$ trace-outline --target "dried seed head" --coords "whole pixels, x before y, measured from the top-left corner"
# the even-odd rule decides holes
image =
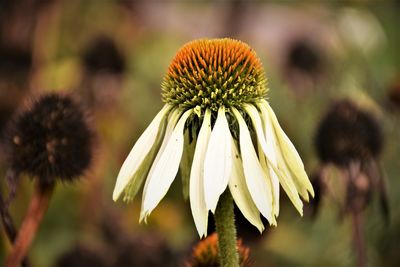
[[[287,67],[290,69],[295,69],[300,71],[305,74],[313,76],[318,75],[321,70],[322,64],[322,57],[320,52],[317,47],[309,41],[305,39],[300,39],[291,44],[291,47],[289,48],[287,62]]]
[[[64,181],[70,181],[81,175],[91,162],[92,142],[92,133],[87,124],[83,110],[71,97],[54,94],[50,94],[40,98],[27,110],[17,115],[12,124],[7,134],[8,157],[12,169],[17,172],[26,173],[40,179],[41,184],[52,184],[58,178]]]
[[[266,80],[263,68],[261,62],[252,49],[246,44],[237,40],[227,39],[204,39],[191,42],[183,46],[178,52],[170,65],[167,73],[162,84],[163,96],[164,102],[183,108],[194,108],[202,110],[209,108],[216,112],[220,106],[237,106],[243,103],[252,103],[259,99],[266,97],[267,93]]]
[[[114,41],[110,38],[106,36],[99,36],[92,41],[89,45],[84,52],[83,56],[83,60],[85,68],[89,71],[94,73],[97,72],[106,72],[114,74],[122,74],[125,70],[125,62],[124,58],[122,54],[119,50]]]
[[[347,100],[343,100],[336,103],[332,106],[320,124],[316,134],[315,142],[318,155],[323,162],[331,162],[338,165],[348,165],[353,160],[358,160],[363,161],[370,158],[374,158],[378,157],[382,149],[383,143],[383,136],[381,128],[379,124],[372,114],[359,109],[355,104]]]

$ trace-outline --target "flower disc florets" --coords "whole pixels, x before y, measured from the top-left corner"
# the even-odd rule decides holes
[[[205,40],[192,41],[180,49],[170,65],[162,86],[164,102],[174,106],[178,106],[182,108],[194,108],[202,110],[208,108],[216,112],[221,105],[226,107],[237,106],[243,103],[252,103],[260,99],[265,98],[267,94],[266,79],[262,65],[255,52],[246,44],[237,40],[227,39],[219,39]]]
[[[213,233],[213,234],[198,243],[194,248],[191,257],[190,261],[186,265],[186,267],[216,267],[220,266],[218,255],[219,246],[218,245],[218,237],[217,233]],[[237,248],[239,256],[239,266],[243,267],[247,267],[252,266],[252,261],[250,257],[250,249],[243,245],[241,238],[237,242]]]
[[[26,110],[17,115],[7,134],[8,152],[9,161],[12,169],[19,173],[26,173],[39,179],[42,184],[52,184],[58,178],[64,181],[69,181],[81,175],[91,162],[92,142],[92,133],[88,126],[82,109],[71,97],[55,94],[51,94],[41,97],[36,101]]]

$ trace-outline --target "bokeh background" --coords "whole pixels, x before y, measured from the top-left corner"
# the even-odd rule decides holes
[[[12,115],[31,98],[47,92],[70,92],[79,97],[86,107],[97,136],[94,164],[81,181],[71,185],[58,185],[55,194],[29,254],[33,266],[183,266],[198,238],[187,201],[183,198],[180,178],[176,180],[167,195],[150,217],[147,225],[138,225],[141,194],[132,203],[112,202],[111,195],[119,168],[134,143],[161,107],[160,85],[169,63],[180,46],[193,39],[202,38],[230,37],[242,40],[253,47],[263,62],[269,81],[269,99],[283,127],[298,149],[310,174],[320,166],[314,147],[314,133],[319,121],[331,103],[338,99],[349,98],[378,116],[385,136],[385,147],[379,161],[384,171],[391,213],[389,222],[384,221],[376,195],[364,214],[364,229],[370,266],[400,266],[400,178],[400,1],[286,1],[204,0],[200,1],[144,0],[129,1],[93,0],[78,1],[0,0],[0,131],[4,130]],[[251,249],[251,256],[255,266],[356,266],[352,242],[352,227],[350,218],[341,215],[341,207],[345,205],[339,185],[333,187],[332,195],[323,196],[318,215],[300,217],[284,196],[277,228],[268,228],[260,237],[250,225],[240,225],[240,235]],[[18,226],[21,222],[32,192],[30,177],[22,177],[17,188],[17,195],[9,209]],[[11,245],[0,230],[0,266]],[[8,168],[1,150],[0,177],[4,177]],[[332,182],[341,184],[339,172],[332,167]],[[2,194],[9,192],[5,179],[0,179]]]

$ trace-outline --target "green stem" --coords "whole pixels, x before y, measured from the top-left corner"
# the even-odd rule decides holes
[[[215,219],[216,228],[218,235],[219,255],[220,267],[239,267],[239,259],[237,249],[236,231],[234,219],[233,200],[228,188],[221,196],[218,203],[214,217]]]

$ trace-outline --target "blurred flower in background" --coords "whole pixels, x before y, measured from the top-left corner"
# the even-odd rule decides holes
[[[373,114],[360,108],[350,100],[341,100],[333,104],[321,121],[316,131],[315,144],[318,156],[322,163],[321,169],[317,173],[314,181],[317,189],[318,199],[314,204],[317,211],[323,196],[331,194],[335,195],[343,204],[340,208],[341,215],[351,216],[353,223],[353,240],[357,257],[357,266],[366,266],[368,261],[367,256],[366,244],[364,238],[364,227],[363,212],[370,203],[373,193],[378,193],[382,212],[385,220],[389,222],[389,209],[385,183],[379,161],[380,154],[382,153],[384,140],[381,125]],[[338,181],[330,181],[328,170],[329,164],[332,164],[340,169],[341,175],[337,176]],[[344,189],[344,196],[340,199],[339,187]]]
[[[76,245],[75,247],[61,255],[54,266],[55,267],[73,267],[88,266],[105,267],[110,266],[104,258],[104,254],[100,252],[84,246],[80,245]]]
[[[324,75],[326,75],[326,59],[321,47],[309,40],[305,38],[291,41],[288,48],[286,62],[284,65],[284,74],[287,80],[298,94],[311,89],[315,87],[320,80],[322,80]]]
[[[35,100],[26,108],[16,114],[7,132],[4,145],[9,166],[7,180],[9,184],[9,196],[6,202],[2,204],[1,209],[2,221],[5,227],[8,238],[13,247],[4,265],[10,267],[18,266],[23,261],[34,238],[48,206],[57,182],[72,182],[83,176],[92,161],[93,141],[93,133],[88,123],[84,112],[80,105],[70,96],[58,94],[47,94]],[[14,225],[11,218],[8,214],[9,203],[14,197],[18,181],[22,175],[28,175],[35,183],[35,188],[25,216],[16,236],[13,229]]]
[[[109,107],[117,104],[119,92],[122,89],[123,75],[126,70],[126,65],[124,56],[120,51],[115,42],[110,37],[104,36],[99,36],[94,38],[91,42],[85,49],[82,54],[82,60],[84,71],[80,87],[80,89],[82,96],[91,107],[98,109],[106,109]]]

